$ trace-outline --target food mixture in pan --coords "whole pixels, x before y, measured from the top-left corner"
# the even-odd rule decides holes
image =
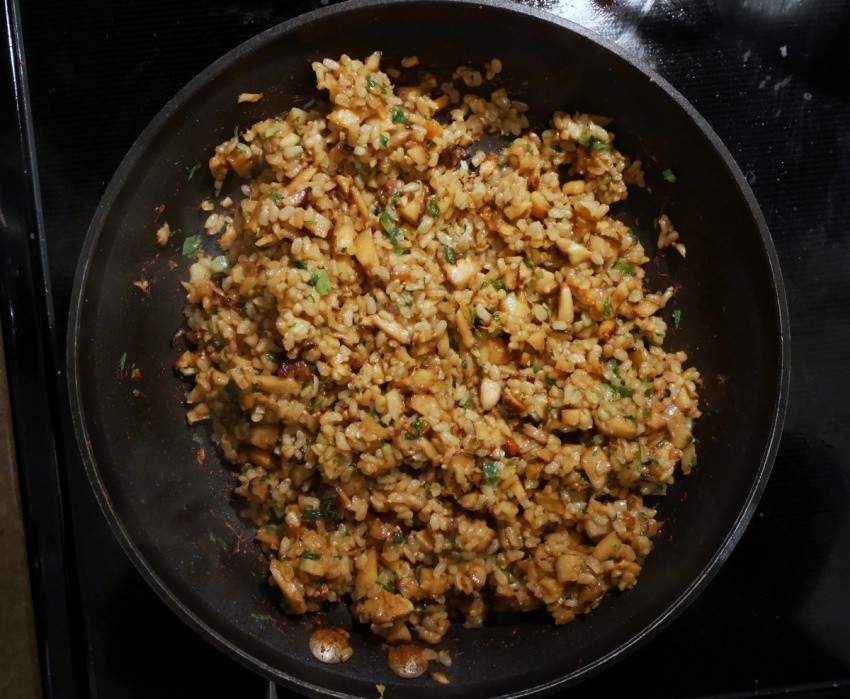
[[[502,70],[496,58],[481,71],[461,67],[444,83],[406,58],[401,69],[382,72],[377,52],[362,61],[344,57],[313,64],[318,86],[329,97],[329,107],[308,111],[297,108],[255,124],[217,147],[208,164],[219,193],[226,178],[241,178],[241,197],[206,202],[206,230],[220,249],[191,263],[186,309],[188,349],[176,365],[194,384],[188,394],[190,424],[211,420],[214,439],[238,473],[238,487],[286,613],[299,615],[345,600],[356,618],[390,643],[439,643],[454,618],[473,628],[485,623],[488,611],[546,609],[560,625],[592,610],[609,591],[633,587],[661,526],[645,497],[663,495],[679,469],[687,474],[696,462],[693,422],[698,416],[699,374],[683,352],[663,349],[669,325],[659,315],[675,291],[645,289],[646,250],[634,231],[610,215],[610,207],[627,197],[627,185],[644,186],[641,165],[616,150],[605,118],[557,112],[543,132],[529,131],[526,105],[485,84]],[[686,252],[670,219],[660,217],[658,246]],[[475,145],[485,133],[507,136],[503,150],[488,153]]]

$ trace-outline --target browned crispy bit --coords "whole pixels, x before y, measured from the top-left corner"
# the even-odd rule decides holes
[[[513,438],[509,437],[505,439],[503,445],[503,449],[508,456],[516,456],[520,455],[521,451],[519,446]]]
[[[448,168],[456,168],[461,160],[467,159],[467,153],[466,148],[456,145],[442,152],[439,159],[440,164]]]
[[[281,362],[277,370],[277,375],[283,378],[291,378],[303,383],[311,380],[312,376],[312,372],[308,364],[302,360],[291,361],[284,359]]]
[[[521,414],[525,412],[526,407],[522,401],[509,389],[505,388],[502,392],[501,400],[507,410],[514,414]]]

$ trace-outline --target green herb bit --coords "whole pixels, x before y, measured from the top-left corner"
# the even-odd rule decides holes
[[[302,519],[306,521],[313,521],[317,519],[322,517],[322,512],[318,509],[306,509],[302,514]]]
[[[627,231],[628,235],[633,239],[633,242],[638,243],[640,242],[640,239],[637,233],[634,228],[628,226]]]
[[[662,172],[662,176],[665,181],[671,184],[677,183],[677,178],[671,169],[666,169]]]
[[[390,569],[382,566],[377,577],[377,584],[381,587],[389,592],[396,593],[397,591],[396,578],[396,574]]]
[[[277,363],[277,354],[271,351],[265,351],[262,356],[265,360],[271,363]]]
[[[389,135],[385,133],[381,133],[379,136],[379,141],[382,147],[386,148],[388,146],[390,139]]]
[[[672,312],[672,317],[674,328],[677,329],[680,327],[681,320],[683,315],[683,311],[681,309],[677,309]]]
[[[531,369],[532,368],[533,373],[535,373],[539,372],[542,367],[536,360],[532,363]]]
[[[535,269],[536,265],[532,259],[526,257],[523,260],[524,265],[528,268],[532,270]]]
[[[611,318],[613,314],[611,303],[609,298],[603,305],[602,313],[605,318]]]
[[[272,190],[271,195],[271,199],[275,202],[281,201],[285,198],[284,194],[278,190]]]
[[[187,166],[184,168],[186,172],[187,182],[191,180],[201,166],[197,159],[191,166]]]
[[[401,247],[400,239],[402,234],[401,229],[396,227],[390,231],[386,232],[386,234],[390,241],[394,249],[397,254],[401,254],[404,252],[410,250]]]
[[[457,260],[457,254],[455,250],[451,247],[443,243],[442,247],[443,251],[446,261],[450,264],[455,264]]]
[[[227,270],[229,266],[229,262],[226,256],[221,255],[214,258],[211,263],[211,269],[217,273],[221,273]]]
[[[396,124],[401,124],[405,125],[408,124],[408,118],[405,112],[401,108],[397,106],[393,106],[390,111],[391,117],[392,122]]]
[[[196,443],[197,444],[202,445],[203,443],[203,437],[198,433],[193,433],[192,436],[192,441]]]
[[[396,224],[389,210],[384,210],[380,213],[379,220],[382,230],[389,239],[396,253],[401,254],[410,250],[401,247],[400,240],[402,236],[402,230]]]
[[[402,544],[404,541],[404,537],[401,531],[397,530],[393,532],[393,539],[394,543],[398,544]]]
[[[182,247],[182,254],[187,257],[193,258],[196,257],[201,247],[202,241],[200,235],[193,235],[185,238]]]
[[[546,382],[549,386],[553,386],[556,384],[557,380],[555,377],[547,376],[546,378]]]
[[[417,417],[412,423],[412,431],[405,433],[404,438],[409,441],[412,441],[421,438],[422,421],[421,417]]]
[[[375,89],[379,85],[375,79],[371,74],[366,77],[366,82],[367,88],[371,90]]]
[[[617,384],[613,382],[603,384],[608,387],[618,394],[623,397],[630,397],[634,394],[634,390],[626,387],[626,386]]]
[[[335,523],[339,521],[340,517],[336,509],[336,495],[328,494],[321,497],[319,511],[321,517],[327,521]]]
[[[302,554],[302,558],[309,560],[318,560],[321,558],[320,554],[310,551],[304,551]]]
[[[467,369],[469,365],[468,360],[469,359],[464,358],[461,363],[461,366],[463,369]]]
[[[593,136],[582,139],[578,139],[578,143],[587,148],[599,151],[606,150],[610,150],[611,147],[609,143]]]
[[[613,266],[613,268],[624,274],[634,276],[635,272],[635,267],[629,262],[620,258]]]
[[[308,270],[308,262],[294,258],[289,258],[294,267],[303,270]]]
[[[425,494],[427,498],[431,499],[433,496],[433,494],[430,486],[426,486],[425,489]]]
[[[426,208],[429,214],[432,218],[437,218],[440,214],[440,209],[438,204],[436,198],[432,197],[427,200]]]
[[[492,485],[501,480],[502,476],[502,463],[496,461],[486,460],[482,462],[482,468],[485,484]]]
[[[389,234],[392,230],[396,228],[396,224],[394,219],[391,213],[387,210],[383,210],[379,216],[379,222],[381,226],[385,233]]]
[[[319,269],[312,276],[308,283],[315,288],[320,295],[325,295],[331,291],[332,286],[325,269]]]
[[[622,379],[620,375],[620,369],[619,371],[620,363],[615,359],[610,359],[606,364],[606,368],[614,374],[617,378],[622,384]]]

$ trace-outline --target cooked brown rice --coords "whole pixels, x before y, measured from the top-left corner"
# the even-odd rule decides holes
[[[288,614],[302,614],[347,599],[356,617],[390,642],[439,642],[456,616],[469,626],[482,625],[488,609],[529,610],[545,606],[558,624],[594,609],[608,590],[633,586],[661,525],[643,496],[664,494],[680,463],[685,474],[697,460],[691,430],[698,413],[699,374],[683,353],[663,350],[667,326],[659,314],[674,292],[645,290],[645,248],[629,228],[609,215],[609,207],[627,197],[627,183],[642,185],[641,167],[613,148],[613,136],[597,116],[557,113],[541,134],[527,129],[526,106],[497,89],[486,97],[460,93],[501,72],[497,58],[480,71],[461,67],[443,84],[408,58],[403,63],[420,79],[412,86],[394,88],[375,53],[361,62],[346,56],[313,64],[318,86],[331,98],[327,112],[296,109],[260,122],[217,147],[209,163],[218,192],[231,170],[244,181],[241,201],[221,200],[205,222],[223,254],[197,257],[185,286],[188,350],[176,364],[195,384],[188,394],[190,424],[210,418],[215,441],[238,470],[238,487]],[[503,151],[486,153],[475,144],[487,132],[510,137]],[[685,250],[670,222],[664,218],[660,242]]]

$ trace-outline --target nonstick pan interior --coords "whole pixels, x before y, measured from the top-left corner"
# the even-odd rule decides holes
[[[92,483],[113,530],[142,574],[180,616],[223,650],[278,681],[298,684],[308,692],[375,697],[375,683],[386,684],[388,694],[466,696],[518,694],[581,678],[648,637],[689,601],[728,555],[750,517],[770,470],[781,424],[788,373],[788,330],[783,289],[773,248],[753,196],[731,158],[701,118],[662,80],[619,56],[614,48],[574,26],[513,3],[354,2],[315,12],[272,29],[234,50],[198,76],[165,107],[131,149],[109,186],[89,230],[77,275],[69,338],[69,369],[75,426]],[[450,685],[438,688],[429,678],[404,682],[388,672],[385,649],[367,633],[354,633],[355,656],[345,665],[323,666],[311,658],[307,642],[313,621],[287,618],[278,613],[263,559],[230,494],[234,482],[206,436],[204,463],[195,459],[199,448],[184,420],[184,386],[171,370],[179,351],[171,339],[182,323],[183,292],[179,285],[189,262],[179,254],[179,235],[165,251],[153,244],[157,218],[185,231],[199,231],[203,220],[196,206],[212,187],[205,167],[187,182],[186,167],[208,158],[212,148],[240,127],[316,97],[310,61],[345,53],[361,57],[374,50],[383,50],[386,66],[415,53],[425,67],[447,77],[458,64],[479,66],[494,56],[503,60],[502,85],[532,106],[532,122],[541,125],[554,110],[579,110],[613,116],[619,148],[645,162],[651,188],[613,210],[634,225],[652,252],[652,217],[668,212],[689,247],[687,260],[666,251],[654,265],[656,283],[682,285],[672,307],[683,310],[680,328],[670,333],[668,346],[686,349],[703,375],[703,417],[698,424],[700,465],[692,476],[681,479],[660,506],[665,529],[634,590],[608,597],[593,614],[561,628],[540,615],[495,617],[481,630],[454,628],[443,645],[454,656]],[[263,91],[263,101],[252,105],[236,105],[237,94]],[[331,619],[351,625],[345,608],[328,611]],[[660,173],[669,168],[678,175],[675,186],[663,181]],[[149,280],[150,294],[143,294],[132,282]],[[142,378],[130,379],[130,366],[140,369]]]

